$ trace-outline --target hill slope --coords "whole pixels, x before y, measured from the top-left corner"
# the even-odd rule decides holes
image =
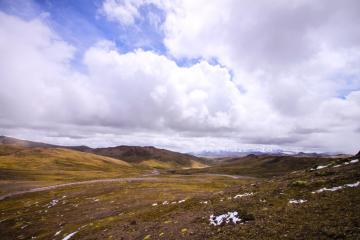
[[[49,144],[18,139],[4,136],[0,136],[0,145],[6,145],[23,147],[28,148],[34,148],[38,147],[45,148],[58,148],[69,149],[113,158],[125,161],[132,164],[142,165],[147,167],[163,169],[178,168],[202,168],[207,166],[207,165],[205,160],[191,155],[158,148],[150,146],[143,147],[137,146],[122,146],[103,148],[92,148],[85,146],[62,146]]]
[[[173,168],[199,168],[207,166],[203,159],[188,154],[184,154],[163,149],[159,149],[154,147],[124,146],[116,146],[118,147],[100,148],[92,149],[87,151],[100,155],[120,159],[133,164],[139,164],[148,166],[156,168],[162,168],[166,169]]]
[[[285,156],[263,155],[249,155],[245,157],[230,158],[223,160],[217,164],[205,169],[201,169],[179,170],[175,173],[183,173],[187,174],[200,173],[218,173],[236,175],[243,175],[259,177],[267,177],[283,175],[290,172],[303,169],[310,168],[317,165],[324,163],[338,160],[336,158],[314,157],[305,157]]]
[[[3,145],[9,145],[23,147],[57,147],[59,146],[44,143],[31,141],[25,140],[4,136],[0,136],[0,144]]]
[[[0,186],[2,191],[6,190],[5,186],[9,185],[14,182],[29,185],[40,183],[40,185],[52,185],[55,183],[79,181],[86,180],[104,178],[114,178],[138,175],[142,170],[133,166],[126,162],[120,160],[88,153],[81,152],[67,149],[55,148],[29,148],[17,146],[5,145],[0,145]]]

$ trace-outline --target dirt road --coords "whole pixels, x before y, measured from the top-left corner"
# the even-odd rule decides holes
[[[0,197],[0,201],[11,197],[28,193],[38,192],[56,189],[59,188],[77,185],[88,184],[98,183],[115,182],[126,182],[147,181],[156,181],[160,179],[160,178],[143,177],[139,177],[137,178],[126,178],[106,179],[100,179],[84,181],[74,182],[61,184],[50,186],[35,188],[27,190],[19,191],[2,195]]]
[[[130,178],[126,178],[104,179],[100,179],[74,182],[61,184],[49,186],[34,188],[26,190],[18,191],[2,195],[0,195],[0,201],[8,198],[28,193],[31,193],[51,190],[59,188],[77,185],[88,184],[100,183],[113,182],[127,182],[150,181],[163,181],[167,179],[170,180],[175,180],[174,178],[158,177],[134,177]],[[190,177],[193,176],[210,176],[227,177],[235,179],[248,179],[252,177],[250,177],[234,175],[218,174],[205,174],[183,175],[176,175],[178,174],[172,176],[176,176]],[[148,175],[146,176],[152,176],[160,174],[156,172]]]

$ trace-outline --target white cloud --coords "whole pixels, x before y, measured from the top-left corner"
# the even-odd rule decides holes
[[[100,9],[100,11],[108,20],[116,22],[123,26],[129,26],[134,25],[137,19],[141,19],[144,17],[139,10],[140,8],[148,5],[152,5],[157,7],[161,9],[169,8],[170,4],[168,1],[162,0],[104,0]],[[150,23],[157,27],[160,23],[160,18],[155,14],[149,11],[149,19]]]
[[[134,23],[136,18],[139,17],[139,13],[138,8],[140,5],[142,1],[136,0],[127,0],[120,2],[121,1],[111,0],[107,0],[103,2],[102,9],[103,12],[108,18],[110,20],[116,21],[124,25],[130,25]]]
[[[190,136],[211,135],[212,132],[227,132],[235,130],[244,116],[238,116],[247,109],[238,104],[242,97],[236,86],[231,80],[231,76],[227,69],[217,65],[213,66],[204,61],[189,67],[179,67],[174,61],[150,51],[137,50],[129,53],[120,53],[111,42],[106,41],[100,42],[85,52],[83,64],[86,70],[83,74],[70,67],[75,49],[62,40],[44,23],[39,19],[28,22],[2,13],[0,30],[3,34],[0,47],[4,54],[0,71],[2,89],[0,93],[2,109],[0,119],[2,128],[15,129],[21,128],[46,129],[50,131],[66,132],[70,136],[74,134],[66,130],[66,126],[73,131],[74,127],[93,126],[94,135],[102,127],[127,131],[126,129],[136,129],[140,131],[181,132]],[[18,38],[25,29],[29,38]]]
[[[165,34],[164,43],[171,57],[140,49],[124,53],[120,52],[113,43],[105,40],[86,50],[83,61],[84,73],[71,67],[75,49],[60,38],[40,19],[27,21],[1,13],[0,18],[1,83],[0,96],[0,131],[8,134],[17,133],[27,136],[27,128],[33,135],[36,128],[42,128],[42,137],[47,133],[55,139],[72,144],[76,142],[104,146],[101,141],[114,145],[120,143],[163,146],[185,151],[195,148],[233,148],[259,146],[294,148],[301,150],[356,152],[358,147],[355,142],[360,138],[360,69],[359,23],[356,13],[359,6],[355,0],[344,3],[331,1],[326,6],[306,0],[290,1],[169,1],[125,1],[105,0],[101,10],[109,20],[117,22],[123,26],[132,26],[142,17],[139,10],[145,4],[154,4],[166,13],[166,20],[157,29]],[[180,68],[173,59],[184,58],[201,58],[197,64]],[[222,65],[211,65],[207,61],[215,58]],[[162,23],[158,18],[150,14],[156,26]],[[27,38],[22,37],[25,31]]]

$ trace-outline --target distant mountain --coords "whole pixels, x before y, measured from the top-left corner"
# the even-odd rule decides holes
[[[193,153],[190,154],[192,154],[199,157],[216,158],[235,157],[242,157],[250,155],[270,155],[268,154],[275,155],[289,155],[295,154],[297,153],[293,152],[278,150],[271,150],[267,151],[253,150],[232,151],[221,150],[218,150],[216,151],[205,151]]]
[[[87,146],[62,146],[24,140],[3,136],[0,136],[0,145],[9,145],[30,148],[62,148],[80,151],[118,159],[129,163],[142,165],[150,167],[167,169],[174,168],[198,168],[207,167],[206,160],[189,154],[185,154],[149,146],[144,147],[140,146],[122,146],[103,148],[91,148]]]
[[[219,158],[240,157],[244,157],[250,155],[254,155],[259,156],[263,155],[282,156],[308,157],[349,157],[350,155],[343,154],[325,153],[314,153],[316,152],[311,153],[288,151],[276,149],[277,150],[262,150],[264,151],[256,150],[231,151],[220,150],[216,151],[205,151],[193,153],[192,154],[199,157],[214,158]]]

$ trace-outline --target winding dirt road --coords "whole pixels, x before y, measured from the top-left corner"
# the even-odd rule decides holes
[[[152,181],[156,181],[160,179],[160,178],[140,177],[136,178],[126,178],[106,179],[100,179],[84,181],[74,182],[61,184],[50,186],[34,188],[32,189],[14,192],[3,195],[0,196],[0,201],[11,197],[28,193],[38,192],[51,190],[59,188],[77,185],[88,184],[98,183],[115,182],[132,182],[149,180]]]

